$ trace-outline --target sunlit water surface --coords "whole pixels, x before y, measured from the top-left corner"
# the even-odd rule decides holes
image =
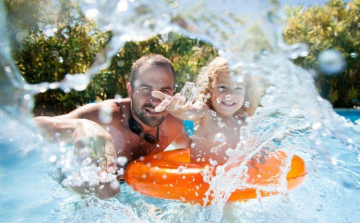
[[[306,55],[307,47],[302,44],[288,46],[282,42],[280,32],[285,20],[278,4],[260,0],[252,1],[220,1],[216,3],[204,1],[181,1],[177,4],[167,4],[162,1],[111,1],[92,1],[84,0],[82,8],[87,16],[97,19],[100,26],[114,31],[114,36],[108,47],[101,53],[86,74],[79,74],[58,83],[44,83],[40,85],[25,85],[5,48],[0,48],[1,64],[1,104],[0,197],[0,222],[7,222],[222,222],[357,222],[360,216],[357,202],[360,198],[359,187],[360,161],[359,152],[359,125],[346,120],[335,113],[328,102],[320,98],[314,86],[311,74],[291,63],[288,59]],[[55,86],[64,89],[81,90],[98,71],[107,66],[110,58],[129,40],[144,40],[158,33],[165,35],[170,31],[178,31],[185,35],[201,38],[210,42],[221,50],[221,55],[227,58],[233,70],[234,79],[239,78],[235,70],[241,70],[243,74],[257,74],[268,80],[272,84],[262,102],[263,108],[257,110],[256,115],[249,119],[247,128],[243,132],[239,147],[234,150],[231,157],[225,165],[227,172],[219,168],[218,174],[211,179],[211,189],[216,198],[208,207],[146,197],[132,190],[125,184],[121,184],[121,194],[116,198],[108,200],[99,200],[92,197],[83,199],[65,189],[58,183],[55,175],[57,168],[82,168],[73,162],[71,154],[71,147],[58,144],[52,145],[42,140],[31,120],[32,95]],[[298,188],[286,194],[286,161],[281,169],[284,177],[275,185],[265,188],[250,185],[262,190],[283,192],[283,195],[236,203],[226,203],[226,198],[234,189],[245,185],[241,178],[246,172],[243,163],[239,164],[239,159],[246,160],[259,156],[263,148],[282,149],[291,157],[295,153],[305,159],[309,173],[304,183]],[[4,32],[4,13],[0,13],[1,28]],[[2,43],[7,45],[7,40],[1,36]]]

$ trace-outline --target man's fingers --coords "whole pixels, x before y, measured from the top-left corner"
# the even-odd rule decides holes
[[[152,96],[161,99],[159,100],[164,100],[165,99],[167,95],[159,91],[152,91]]]
[[[116,162],[117,156],[116,150],[112,142],[108,141],[107,142],[105,147],[106,165],[106,169],[108,173],[114,173],[116,172],[117,164]]]
[[[159,91],[152,91],[152,96],[158,98],[163,101],[154,109],[156,113],[157,112],[161,112],[165,110],[166,109],[173,99],[173,97],[169,95],[163,93]]]
[[[175,110],[177,110],[182,107],[185,101],[184,99],[186,99],[178,93],[172,98],[174,99],[170,101],[169,107],[170,107]]]
[[[155,110],[154,108],[155,112],[160,112],[164,111],[167,107],[169,103],[169,101],[167,100],[163,100],[156,108],[155,106]]]

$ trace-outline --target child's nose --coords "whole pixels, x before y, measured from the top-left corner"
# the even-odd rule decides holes
[[[228,93],[227,95],[226,93],[225,99],[228,101],[230,101],[232,97],[232,94]]]

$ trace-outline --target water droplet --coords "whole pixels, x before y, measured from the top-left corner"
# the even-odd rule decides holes
[[[213,141],[216,142],[221,142],[222,143],[226,141],[226,138],[224,134],[222,133],[217,133],[214,137]]]
[[[214,166],[218,165],[218,161],[214,160],[210,158],[209,160],[210,164],[210,165]]]
[[[4,68],[5,72],[9,73],[13,71],[12,70],[10,66],[5,66]]]
[[[299,56],[303,57],[307,56],[309,52],[309,46],[303,43],[298,43],[290,46],[286,46],[287,49],[285,50],[288,50],[287,55],[290,59],[295,59],[299,57]]]
[[[355,180],[354,182],[353,176],[349,175],[351,174],[346,173],[342,173],[340,176],[341,180],[343,186],[349,189],[353,189],[355,185]]]
[[[91,81],[89,76],[85,74],[78,74],[70,75],[72,74],[67,74],[61,84],[61,88],[65,91],[67,89],[73,89],[77,91],[81,91],[85,90],[87,86],[90,82]]]
[[[53,155],[49,158],[49,162],[52,163],[56,162],[57,158],[55,155]]]
[[[191,143],[191,148],[195,148],[196,144],[195,146],[195,143]]]
[[[121,12],[123,12],[127,11],[128,7],[128,3],[127,0],[123,0],[119,1],[119,2],[117,6],[117,10]]]
[[[217,100],[217,103],[221,103],[221,99],[219,98],[215,99]]]
[[[326,74],[331,75],[333,75],[342,72],[345,68],[345,60],[343,56],[339,51],[335,50],[328,50],[321,52],[318,57],[318,66],[320,70]]]
[[[242,121],[240,120],[238,120],[237,123],[238,125],[242,125]]]
[[[21,31],[17,33],[15,38],[17,38],[15,39],[19,42],[21,42],[27,37],[28,33]]]
[[[125,166],[128,160],[127,157],[123,156],[119,156],[117,159],[117,164],[121,166]]]
[[[187,79],[190,79],[190,74],[186,74]]]
[[[167,177],[166,173],[165,175],[164,173],[162,176],[163,179],[166,179]]]
[[[31,98],[30,94],[25,94],[24,97],[25,100],[29,100]]]
[[[316,209],[318,211],[322,211],[323,209],[323,205],[321,204],[320,203]]]
[[[248,108],[249,108],[250,104],[249,100],[248,102],[247,100],[244,104],[245,107]]]
[[[121,60],[117,62],[117,64],[119,67],[123,67],[125,64],[125,62]]]
[[[124,168],[120,168],[117,172],[118,175],[123,175],[124,173]]]
[[[53,35],[55,34],[53,29],[52,28],[49,28],[45,29],[45,35],[49,37],[55,36]]]
[[[109,106],[101,106],[99,112],[98,117],[99,115],[99,119],[102,123],[107,124],[111,122],[113,118],[113,112],[111,107]]]
[[[59,57],[58,60],[60,63],[63,63],[63,57]]]
[[[231,100],[231,95],[229,94],[226,95],[226,100],[229,100],[227,101]]]
[[[185,168],[184,166],[179,166],[177,169],[177,170],[180,174]]]
[[[350,54],[351,58],[355,58],[359,55],[355,52],[354,52]]]
[[[49,86],[50,89],[55,89],[59,87],[59,84],[57,83],[51,83]]]
[[[110,184],[110,187],[114,190],[115,190],[119,189],[120,185],[118,181],[117,180],[113,180]]]
[[[320,128],[322,125],[320,122],[315,122],[317,123],[313,123],[312,128],[312,129],[316,130]]]

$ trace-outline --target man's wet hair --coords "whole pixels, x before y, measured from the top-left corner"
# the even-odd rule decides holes
[[[172,64],[168,59],[161,55],[157,54],[150,54],[141,57],[133,64],[130,76],[130,84],[133,89],[134,87],[134,83],[136,79],[140,68],[145,65],[150,66],[158,66],[165,67],[169,68],[172,72],[174,77],[174,85],[176,81],[176,78],[175,71]]]

